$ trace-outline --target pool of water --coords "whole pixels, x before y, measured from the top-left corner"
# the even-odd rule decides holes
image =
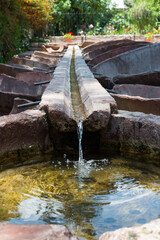
[[[111,231],[123,227],[128,227],[146,223],[152,220],[160,217],[160,167],[156,164],[119,157],[108,157],[96,159],[91,158],[87,161],[82,161],[79,163],[73,159],[68,159],[65,155],[62,159],[52,156],[39,157],[39,163],[30,164],[26,162],[23,167],[19,163],[15,168],[9,167],[6,170],[1,167],[0,178],[0,220],[15,224],[61,224],[66,226],[81,239],[97,239],[104,231]],[[33,157],[29,162],[35,162]]]

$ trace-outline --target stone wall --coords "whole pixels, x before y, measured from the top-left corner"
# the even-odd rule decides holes
[[[128,39],[139,41],[144,41],[145,39],[144,35],[136,35],[130,34],[132,35],[101,35],[91,36],[87,35],[85,39],[85,37],[83,37],[83,42],[88,41],[92,42],[107,41],[113,40]],[[50,36],[49,39],[55,43],[61,43],[61,42],[65,43],[63,36]],[[75,36],[72,41],[72,43],[77,44],[78,44],[82,43],[82,37],[80,36]],[[154,35],[154,37],[153,41],[158,42],[160,42],[160,35]]]

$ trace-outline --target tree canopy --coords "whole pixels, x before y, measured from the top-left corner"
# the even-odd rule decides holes
[[[159,8],[159,1],[157,0],[143,0],[145,1],[137,0],[133,0],[129,3],[131,3],[131,6],[128,12],[129,13],[129,17],[132,23],[133,23],[137,26],[141,33],[145,30],[146,26],[155,26],[156,22],[158,22]]]
[[[26,42],[25,41],[28,34],[28,30],[31,28],[38,29],[43,28],[48,22],[52,21],[53,7],[52,1],[48,0],[1,0],[0,3],[0,56],[1,60],[10,58],[13,54],[25,47]]]

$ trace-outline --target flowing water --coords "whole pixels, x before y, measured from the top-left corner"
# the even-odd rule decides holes
[[[83,157],[82,142],[83,129],[83,125],[82,121],[78,121],[77,124],[77,131],[79,143],[79,161],[80,163],[83,162]]]
[[[61,224],[66,226],[81,239],[97,239],[103,232],[114,230],[121,227],[128,227],[145,223],[160,217],[160,167],[152,163],[145,163],[143,159],[140,161],[118,157],[90,157],[88,161],[84,160],[80,162],[75,159],[70,159],[65,155],[62,159],[49,155],[47,156],[31,158],[29,163],[37,161],[40,163],[28,164],[26,161],[25,166],[18,165],[13,167],[8,166],[8,169],[3,169],[4,163],[0,168],[0,220],[16,224]],[[40,161],[46,161],[41,164]]]
[[[73,47],[73,54],[71,62],[70,71],[70,80],[71,92],[71,96],[73,111],[74,118],[77,122],[82,121],[85,119],[85,113],[84,106],[82,102],[81,97],[79,90],[79,87],[75,70],[75,50]]]

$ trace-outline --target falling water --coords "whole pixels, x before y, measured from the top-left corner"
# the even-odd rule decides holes
[[[78,121],[77,124],[77,129],[79,144],[79,162],[82,163],[83,161],[83,156],[82,143],[82,139],[83,129],[83,125],[82,121]]]
[[[79,87],[76,74],[75,67],[75,50],[73,46],[73,52],[70,69],[70,77],[71,95],[72,103],[74,119],[76,120],[77,124],[77,129],[79,144],[79,161],[82,166],[83,160],[82,141],[83,127],[83,121],[85,118],[85,113],[84,106],[82,102],[81,97],[79,90]]]

